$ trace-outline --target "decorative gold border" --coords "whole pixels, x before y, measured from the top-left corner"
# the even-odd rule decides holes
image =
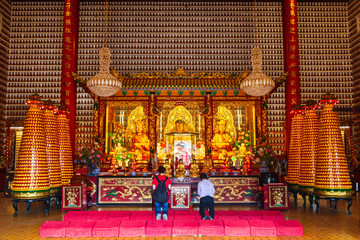
[[[11,194],[12,198],[15,199],[34,199],[45,198],[50,196],[50,190],[46,191],[32,192],[20,192],[12,191]]]

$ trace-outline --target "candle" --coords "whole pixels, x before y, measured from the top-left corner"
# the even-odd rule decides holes
[[[198,125],[199,131],[198,129],[200,135],[201,133],[201,116],[200,113],[198,117],[199,117],[198,121],[199,127]]]
[[[238,129],[241,129],[241,125],[240,120],[241,122],[240,118],[241,120],[241,112],[242,111],[238,110],[237,111],[238,119],[237,117],[238,121]]]
[[[161,111],[160,118],[160,137],[161,139],[162,127],[162,113]]]

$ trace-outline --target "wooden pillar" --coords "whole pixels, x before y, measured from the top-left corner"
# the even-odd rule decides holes
[[[79,4],[80,0],[64,0],[64,12],[63,35],[63,42],[62,65],[61,92],[61,104],[67,106],[69,111],[68,117],[69,121],[71,143],[73,156],[75,156],[75,138],[76,130],[75,132],[76,114],[76,97],[77,87],[76,83],[71,76],[72,72],[77,72],[78,46],[79,13]]]
[[[286,112],[286,133],[285,138],[286,147],[285,145],[286,154],[288,158],[289,143],[291,132],[291,120],[293,116],[291,113],[292,106],[294,105],[301,104],[300,95],[300,89],[299,66],[298,36],[297,17],[297,0],[282,0],[283,29],[284,68],[285,72],[288,72],[289,74],[287,78],[285,86]]]

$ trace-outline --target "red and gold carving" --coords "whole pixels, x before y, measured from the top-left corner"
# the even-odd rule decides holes
[[[300,95],[299,52],[298,36],[297,13],[297,0],[282,0],[283,25],[284,65],[284,71],[289,73],[286,80],[285,90],[286,112],[286,126],[290,126],[292,121],[293,114],[292,113],[292,106],[300,104]],[[290,153],[290,146],[287,145],[288,144],[291,137],[291,128],[286,136],[286,152]]]
[[[264,184],[264,209],[267,210],[289,210],[288,199],[288,186],[282,183],[271,183],[269,184]]]
[[[62,210],[83,210],[87,208],[87,186],[85,182],[84,184],[80,185],[71,185],[63,186],[62,189]]]
[[[59,114],[57,120],[57,128],[59,143],[59,156],[61,173],[62,181],[62,185],[68,185],[70,182],[71,178],[73,175],[73,166],[72,153],[70,135],[69,121],[66,116],[66,111],[60,109]]]
[[[300,169],[298,185],[301,192],[309,194],[313,194],[315,185],[315,166],[318,142],[319,122],[318,116],[315,111],[316,105],[314,102],[313,104],[309,103],[305,108],[304,122],[303,127],[303,139],[301,147],[301,154]]]
[[[98,204],[111,204],[134,203],[141,203],[152,204],[152,178],[137,178],[115,177],[106,177],[98,176],[98,189],[97,198]]]
[[[286,180],[289,185],[290,190],[294,191],[298,190],[298,184],[300,168],[301,152],[302,143],[303,123],[303,119],[301,106],[295,105],[293,108],[292,113],[294,116],[291,123],[291,134],[290,139],[289,156],[288,161],[287,176]]]
[[[350,179],[349,171],[347,163],[343,141],[341,135],[338,113],[333,111],[334,104],[338,102],[332,94],[327,94],[322,97],[322,102],[324,106],[320,116],[319,143],[317,151],[316,173],[315,182],[315,195],[323,197],[328,197],[343,198],[352,196],[352,185]]]
[[[61,192],[61,188],[62,184],[61,175],[59,155],[59,143],[56,122],[56,118],[54,114],[54,106],[50,103],[44,106],[45,110],[44,111],[45,135],[46,143],[46,156],[49,169],[50,185],[50,195],[52,196]]]
[[[170,205],[172,209],[189,209],[191,193],[191,186],[189,185],[177,185],[171,187],[171,205]]]
[[[38,95],[33,95],[27,103],[31,105],[26,114],[23,133],[20,148],[18,161],[16,165],[15,175],[12,187],[12,197],[16,199],[35,199],[48,197],[50,194],[49,171],[46,156],[46,144],[45,137],[43,113],[39,106],[42,104]]]
[[[214,186],[215,190],[214,198],[215,202],[220,203],[256,203],[256,197],[258,184],[259,182],[257,177],[240,177],[238,178],[212,178],[211,180]]]

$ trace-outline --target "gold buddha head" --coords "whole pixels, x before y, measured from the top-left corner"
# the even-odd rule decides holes
[[[219,133],[222,134],[226,132],[226,120],[220,119],[222,120],[218,120],[217,124]]]
[[[146,127],[145,128],[145,123],[144,119],[140,119],[136,121],[135,124],[135,129],[137,134],[140,135],[145,131]]]
[[[179,119],[180,120],[176,120],[175,124],[176,128],[176,132],[179,133],[180,133],[184,132],[185,128],[184,126],[185,122],[183,120]]]

